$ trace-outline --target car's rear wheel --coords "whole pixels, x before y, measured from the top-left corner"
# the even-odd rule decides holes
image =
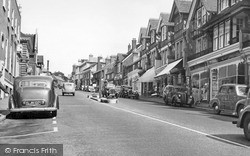
[[[250,114],[247,114],[247,115],[244,120],[243,125],[244,134],[247,140],[250,141]]]
[[[241,111],[243,110],[244,106],[243,104],[240,104],[237,109],[237,116],[239,116]]]
[[[164,97],[164,101],[166,105],[168,105],[168,101],[167,97]]]
[[[62,93],[62,96],[64,96],[64,93]]]
[[[220,114],[221,110],[220,111],[219,106],[216,102],[213,106],[213,110],[215,114]]]
[[[56,117],[57,115],[57,110],[53,111],[52,111],[51,115],[52,117]]]

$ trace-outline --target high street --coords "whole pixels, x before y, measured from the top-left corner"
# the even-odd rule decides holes
[[[243,135],[242,129],[237,128],[231,122],[237,118],[226,115],[216,115],[208,111],[195,108],[166,106],[158,103],[138,100],[119,98],[117,103],[103,103],[86,98],[91,93],[77,91],[75,96],[60,96],[60,107],[57,118],[51,118],[44,114],[35,115],[33,114],[26,114],[17,119],[10,116],[0,124],[0,144],[4,144],[8,143],[15,144],[63,144],[64,150],[64,155],[68,156],[79,155],[170,155],[212,155],[223,155],[227,156],[234,155],[240,155],[244,156],[250,154],[250,142],[246,141]],[[57,94],[61,95],[60,90]]]

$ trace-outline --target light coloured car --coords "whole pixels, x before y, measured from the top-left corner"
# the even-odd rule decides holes
[[[65,82],[67,83],[63,83],[62,90],[62,95],[64,96],[66,94],[70,94],[74,96],[75,96],[75,84],[70,82]]]
[[[89,93],[90,92],[95,92],[95,87],[93,86],[88,86]]]

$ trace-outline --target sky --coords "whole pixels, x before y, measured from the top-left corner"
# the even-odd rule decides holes
[[[105,58],[111,55],[115,55],[118,53],[126,53],[128,48],[128,44],[131,44],[132,39],[135,38],[138,40],[139,32],[141,27],[147,27],[150,18],[159,18],[161,12],[170,13],[173,5],[173,0],[18,0],[18,3],[21,7],[21,30],[23,33],[34,34],[38,31],[38,55],[44,55],[45,68],[48,59],[50,63],[49,68],[51,72],[60,71],[66,75],[71,74],[73,65],[78,63],[78,59],[88,59],[89,55],[93,53],[94,57],[101,56]]]

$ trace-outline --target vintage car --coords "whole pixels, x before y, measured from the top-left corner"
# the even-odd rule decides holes
[[[120,96],[124,98],[128,98],[139,99],[139,93],[138,92],[133,90],[131,86],[123,85],[121,87],[121,91]]]
[[[14,80],[13,93],[9,98],[8,107],[9,111],[13,114],[17,114],[27,112],[49,112],[53,117],[57,116],[57,111],[59,108],[59,100],[58,96],[55,92],[54,85],[54,79],[50,76],[24,76],[22,77],[16,77]]]
[[[189,105],[189,107],[192,107],[194,103],[194,99],[193,96],[188,94],[188,89],[186,87],[180,86],[168,85],[164,88],[163,93],[163,99],[166,104],[170,104],[175,106],[178,105],[182,106],[185,105]]]
[[[75,84],[70,82],[65,82],[67,83],[63,83],[62,92],[63,97],[65,94],[73,94],[71,95],[75,96]]]
[[[215,114],[220,114],[222,110],[223,111],[226,113],[228,113],[234,115],[239,116],[239,112],[244,108],[245,104],[245,100],[247,96],[246,90],[247,86],[243,84],[223,84],[220,88],[218,92],[215,96],[210,102],[209,107],[213,108]]]
[[[248,141],[250,141],[250,94],[248,91],[248,95],[246,101],[246,106],[241,111],[239,114],[239,116],[238,120],[232,122],[233,124],[237,124],[237,127],[242,128],[243,128],[243,131],[245,136]]]
[[[115,87],[115,85],[111,84],[107,84],[107,86],[104,86],[102,89],[102,97],[111,98],[118,98],[119,97],[119,93],[117,91]]]

